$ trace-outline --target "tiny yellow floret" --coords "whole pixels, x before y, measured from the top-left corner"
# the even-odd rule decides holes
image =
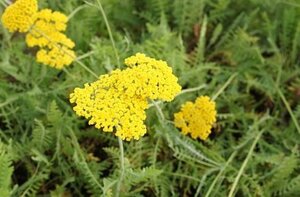
[[[126,59],[125,58],[125,63],[129,68],[125,69],[121,74],[125,76],[123,82],[119,83],[118,88],[123,89],[128,95],[136,94],[143,98],[155,99],[159,99],[167,101],[171,101],[181,90],[181,86],[178,84],[178,80],[176,76],[172,72],[172,68],[167,65],[167,62],[159,60],[145,56],[145,54],[137,53],[137,54]]]
[[[44,9],[35,14],[35,22],[30,32],[26,36],[26,42],[29,47],[39,46],[40,48],[36,55],[38,62],[48,65],[57,69],[61,69],[66,66],[70,65],[76,57],[75,52],[72,50],[76,44],[71,40],[63,33],[66,29],[67,25],[66,24],[68,20],[66,16],[59,12],[53,12],[49,9]]]
[[[109,74],[103,75],[96,81],[92,83],[86,84],[84,88],[75,88],[74,92],[70,95],[70,102],[75,104],[74,108],[73,108],[77,115],[82,116],[89,120],[89,125],[95,125],[96,128],[101,129],[106,132],[113,132],[123,140],[129,141],[133,139],[138,140],[146,133],[146,127],[144,124],[146,117],[146,113],[145,111],[148,107],[148,99],[159,99],[167,101],[171,101],[180,92],[181,88],[177,82],[177,78],[172,73],[172,69],[168,66],[166,62],[158,61],[148,57],[147,62],[142,62],[138,61],[135,65],[130,66],[123,70],[116,69]],[[140,56],[142,54],[138,54],[129,58],[125,62]],[[143,58],[147,58],[144,54]]]
[[[206,140],[211,132],[212,127],[213,125],[216,121],[216,115],[217,113],[215,108],[215,102],[211,101],[209,97],[207,96],[201,96],[196,99],[195,103],[190,102],[186,102],[186,103],[182,105],[180,112],[174,114],[174,118],[175,118],[174,122],[176,127],[181,128],[182,133],[185,135],[190,134],[192,138],[197,139],[195,138],[199,138],[202,140]]]
[[[19,32],[26,33],[26,42],[29,47],[40,47],[36,55],[37,62],[42,63],[48,65],[57,69],[61,69],[71,64],[75,59],[76,55],[73,49],[75,45],[75,43],[65,35],[68,20],[67,16],[59,12],[48,9],[43,9],[39,11],[38,10],[37,0],[17,0],[16,2],[6,8],[2,17],[2,22],[4,26],[11,32]]]
[[[37,0],[17,0],[17,1],[6,8],[1,18],[1,20],[4,26],[5,27],[11,32],[20,32],[25,33],[23,32],[28,32],[31,26],[33,25],[34,21],[34,17],[38,10]]]

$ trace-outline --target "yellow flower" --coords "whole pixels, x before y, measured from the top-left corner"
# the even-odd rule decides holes
[[[40,49],[36,54],[37,62],[42,63],[43,63],[57,69],[61,69],[65,67],[66,65],[70,65],[73,61],[75,56],[76,56],[74,51],[62,46],[63,47],[54,47],[50,50],[48,51],[44,49]]]
[[[67,16],[61,13],[57,12],[53,12],[48,9],[44,9],[35,14],[35,21],[34,25],[31,30],[26,36],[26,42],[29,47],[37,46],[41,48],[37,54],[37,61],[58,69],[61,69],[65,66],[69,65],[73,62],[76,57],[75,52],[71,49],[73,49],[75,45],[73,41],[68,38],[63,32],[66,30]]]
[[[215,102],[211,101],[209,97],[207,96],[201,96],[196,99],[195,103],[190,102],[186,102],[181,108],[180,112],[179,112],[174,115],[175,121],[174,119],[175,125],[176,127],[181,128],[182,133],[186,135],[190,134],[192,138],[197,139],[195,138],[199,138],[203,140],[206,140],[211,132],[212,126],[216,121],[216,115],[217,113],[215,107]]]
[[[129,95],[136,94],[144,98],[155,99],[159,99],[167,101],[171,101],[181,90],[181,86],[176,82],[178,81],[177,77],[172,74],[172,68],[168,66],[166,62],[161,60],[158,60],[145,56],[145,54],[137,53],[137,54],[126,59],[125,60],[125,64],[130,68],[123,71],[122,70],[122,74],[127,76],[120,84],[118,87],[126,91]]]
[[[82,116],[89,119],[89,125],[95,125],[96,128],[101,129],[106,132],[115,132],[115,135],[124,140],[138,139],[146,133],[146,127],[143,123],[146,118],[145,110],[148,108],[148,99],[160,99],[169,101],[172,100],[181,88],[178,84],[176,78],[165,62],[155,60],[154,58],[146,64],[139,64],[123,70],[118,69],[109,74],[104,75],[99,78],[99,80],[89,84],[85,84],[85,88],[75,88],[74,92],[70,95],[70,102],[75,104],[74,108],[73,108],[77,115]]]
[[[76,103],[76,106],[73,108],[77,115],[90,119],[88,124],[93,125],[98,129],[102,128],[106,132],[111,132],[116,131],[115,135],[124,140],[138,139],[146,133],[146,128],[143,123],[146,117],[144,110],[147,108],[147,100],[136,97],[130,97],[114,87],[115,81],[110,75],[102,75],[98,81],[85,85],[84,89],[76,88],[70,96],[70,103]]]
[[[29,47],[33,47],[37,46],[40,48],[36,55],[38,62],[48,65],[57,69],[61,69],[65,66],[69,65],[74,61],[76,57],[75,53],[73,49],[75,45],[73,41],[68,38],[64,33],[66,29],[67,25],[66,24],[68,20],[67,16],[59,12],[53,11],[49,9],[44,9],[38,12],[38,6],[36,0],[18,0],[7,8],[2,16],[2,23],[9,31],[14,32],[14,31],[25,32],[27,33],[26,38],[26,42]]]
[[[18,32],[16,31],[23,32],[27,32],[30,28],[31,26],[34,22],[34,16],[36,13],[38,9],[37,0],[17,0],[16,2],[6,8],[2,16],[2,22],[4,26],[5,27],[11,32]]]

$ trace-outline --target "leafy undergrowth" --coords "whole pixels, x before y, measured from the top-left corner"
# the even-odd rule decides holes
[[[178,95],[171,103],[158,103],[147,110],[147,134],[138,141],[124,142],[124,170],[121,182],[120,177],[122,166],[117,138],[112,134],[102,132],[87,124],[87,121],[76,116],[68,99],[74,88],[96,79],[76,62],[62,72],[37,63],[34,57],[35,51],[26,47],[23,35],[18,33],[10,34],[1,24],[0,32],[0,196],[30,197],[35,196],[65,197],[72,196],[221,196],[299,196],[300,192],[299,144],[300,136],[300,58],[300,5],[298,0],[283,1],[279,0],[141,0],[101,0],[115,43],[114,49],[97,1],[53,1],[48,0],[39,2],[41,8],[51,8],[62,12],[70,16],[67,34],[76,44],[76,53],[91,70],[99,75],[108,73],[118,66],[115,49],[121,60],[140,51],[151,57],[166,60],[176,74],[183,89],[195,88],[197,90]],[[179,112],[181,104],[187,101],[193,101],[200,95],[207,95],[214,99],[217,105],[218,117],[211,136],[205,141],[195,140],[187,136],[183,136],[173,125],[174,113]],[[1,4],[0,14],[6,9]]]

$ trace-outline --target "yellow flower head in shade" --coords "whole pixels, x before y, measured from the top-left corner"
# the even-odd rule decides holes
[[[53,12],[48,9],[43,9],[36,14],[34,18],[35,23],[31,30],[26,36],[26,42],[29,47],[37,46],[41,48],[37,53],[37,61],[58,69],[62,69],[63,67],[71,64],[76,57],[75,52],[71,49],[73,49],[75,45],[73,41],[68,38],[63,32],[66,30],[67,16],[59,12]]]
[[[4,26],[5,27],[11,32],[18,32],[16,31],[23,32],[27,32],[30,28],[34,21],[34,17],[33,17],[36,13],[38,9],[37,0],[17,0],[16,2],[6,8],[3,14],[1,19]]]
[[[95,125],[96,128],[101,129],[106,132],[115,132],[115,135],[119,137],[123,140],[130,140],[135,139],[137,140],[146,133],[146,126],[143,124],[146,117],[145,111],[148,107],[148,99],[160,99],[169,101],[172,100],[181,88],[177,83],[177,79],[172,73],[172,69],[162,68],[163,67],[168,67],[166,63],[161,64],[159,61],[152,59],[148,62],[148,66],[143,64],[135,65],[124,70],[120,70],[118,69],[109,74],[103,75],[99,78],[99,80],[89,84],[85,84],[85,88],[75,88],[74,92],[70,95],[70,102],[75,104],[74,108],[73,108],[77,115],[82,116],[89,119],[89,125]],[[149,78],[155,77],[153,81]],[[175,89],[170,89],[172,85]],[[164,73],[165,77],[160,75]],[[156,77],[161,76],[160,78]]]
[[[197,139],[195,138],[199,138],[202,140],[206,140],[211,132],[212,126],[216,121],[216,115],[217,113],[215,107],[215,102],[211,101],[209,97],[207,96],[201,96],[196,99],[195,103],[190,102],[186,102],[181,108],[180,112],[179,112],[174,115],[175,119],[174,121],[176,127],[181,128],[183,134],[188,135],[186,134],[190,134],[192,138]]]

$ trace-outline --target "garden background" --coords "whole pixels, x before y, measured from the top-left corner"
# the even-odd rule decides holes
[[[98,75],[106,74],[117,68],[118,62],[122,65],[125,58],[140,52],[156,59],[165,60],[178,78],[183,90],[172,102],[155,102],[147,111],[147,134],[139,140],[124,141],[124,156],[120,158],[120,150],[117,137],[110,133],[106,133],[88,125],[86,120],[75,115],[69,100],[69,95],[75,87],[82,87],[86,83],[95,81],[95,77],[75,61],[72,65],[62,70],[57,70],[35,62],[35,50],[26,46],[23,33],[9,33],[1,24],[0,32],[0,196],[30,197],[35,196],[67,197],[76,196],[211,196],[278,196],[295,197],[300,195],[300,161],[299,154],[300,126],[300,57],[300,0],[141,0],[89,0],[85,1],[77,0],[39,0],[39,7],[62,12],[69,16],[67,35],[75,42],[77,58],[92,71]],[[218,114],[217,121],[208,140],[204,141],[185,136],[173,125],[174,115],[186,101],[194,101],[199,95],[206,95],[215,100]],[[0,15],[4,12],[5,0],[1,0]]]

